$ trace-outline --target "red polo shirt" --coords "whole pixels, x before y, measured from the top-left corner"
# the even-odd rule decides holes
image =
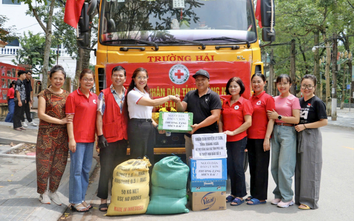
[[[275,110],[275,102],[273,97],[263,91],[262,93],[261,93],[257,96],[253,95],[250,100],[251,103],[253,108],[252,122],[254,122],[250,128],[248,128],[248,138],[253,139],[264,139],[265,137],[268,123],[267,110],[271,110],[269,111]]]
[[[8,99],[14,99],[14,88],[10,88],[8,91],[8,95],[6,95],[10,98]]]
[[[80,89],[78,89],[71,93],[68,97],[66,103],[66,114],[74,114],[73,124],[74,136],[76,143],[90,143],[95,141],[96,116],[97,104],[97,95],[91,92],[90,93],[88,98],[82,93]]]
[[[223,131],[229,130],[230,131],[234,131],[244,123],[244,116],[247,115],[252,115],[253,111],[250,101],[249,101],[241,96],[238,101],[231,105],[230,107],[231,96],[227,96],[224,100],[222,107],[222,112],[221,112],[223,120]],[[238,141],[242,139],[247,136],[247,130],[243,132],[234,136],[227,136],[227,141],[230,142]]]

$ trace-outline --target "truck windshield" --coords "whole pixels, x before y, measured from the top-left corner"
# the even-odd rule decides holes
[[[237,39],[241,41],[232,41],[232,45],[242,41],[253,42],[257,41],[256,29],[252,4],[250,0],[102,0],[101,16],[100,23],[100,43],[107,45],[144,45],[143,41],[147,41],[161,45],[176,45],[191,44],[195,41],[207,44],[230,44],[230,39]]]

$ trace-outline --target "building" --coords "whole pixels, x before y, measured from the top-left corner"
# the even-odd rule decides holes
[[[0,0],[0,14],[6,16],[9,20],[5,23],[5,27],[13,26],[16,30],[17,35],[21,36],[29,31],[35,34],[40,33],[44,33],[42,29],[34,17],[25,14],[29,7],[24,3],[20,3],[16,0],[15,0],[13,4],[12,0]],[[63,47],[59,48],[52,48],[52,50],[55,54],[59,53],[58,64],[63,66],[67,73],[68,77],[72,78],[75,76],[76,64],[76,60],[74,60],[67,54],[65,49]],[[0,42],[0,62],[14,65],[12,61],[15,57],[20,46],[18,40],[12,42],[5,45]]]

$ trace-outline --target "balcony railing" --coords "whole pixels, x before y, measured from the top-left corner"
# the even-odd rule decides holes
[[[5,46],[4,48],[0,48],[0,55],[13,55],[13,56],[17,55],[18,51],[21,47],[17,46]],[[51,48],[51,52],[54,54],[58,54],[56,53],[59,52],[59,56],[69,57],[70,55],[68,54],[66,49],[63,49],[59,48],[59,50],[56,48]]]

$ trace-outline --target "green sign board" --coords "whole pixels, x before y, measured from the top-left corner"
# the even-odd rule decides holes
[[[158,130],[164,130],[170,132],[187,132],[192,131],[192,127],[191,126],[193,123],[193,113],[189,113],[171,112],[159,112],[159,119]]]

